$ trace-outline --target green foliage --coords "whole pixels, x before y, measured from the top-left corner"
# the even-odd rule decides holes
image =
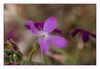
[[[4,64],[20,64],[20,63],[22,59],[22,55],[18,48],[18,47],[13,40],[7,40],[9,41],[5,42],[4,53]],[[12,46],[14,46],[18,49],[13,49],[15,48]]]

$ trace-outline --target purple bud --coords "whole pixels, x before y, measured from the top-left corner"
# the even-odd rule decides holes
[[[87,32],[83,32],[82,37],[83,41],[86,42],[89,40],[89,34]]]
[[[96,35],[85,30],[81,29],[76,29],[70,34],[74,37],[75,36],[80,32],[82,35],[81,37],[85,43],[86,42],[90,39],[89,38],[90,34],[92,37],[96,38]]]

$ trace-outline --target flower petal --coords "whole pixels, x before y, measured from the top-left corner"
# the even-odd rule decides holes
[[[89,39],[89,34],[86,32],[85,31],[82,35],[82,38],[84,42],[87,42]]]
[[[45,21],[43,31],[45,31],[49,33],[50,33],[55,29],[57,25],[57,21],[55,17],[51,17],[49,18]]]
[[[38,31],[31,20],[29,20],[27,21],[25,26],[32,31],[32,32],[35,36],[39,36],[40,33],[39,30]]]
[[[49,41],[50,43],[54,45],[58,48],[60,48],[66,46],[67,42],[68,41],[64,38],[59,36],[55,36],[51,35]]]
[[[35,22],[34,24],[37,29],[42,30],[43,29],[44,23],[42,22]]]
[[[46,39],[42,38],[39,38],[39,42],[38,40],[42,53],[47,53],[49,49],[49,47]]]

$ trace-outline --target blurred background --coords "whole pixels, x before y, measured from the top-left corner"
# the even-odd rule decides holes
[[[68,42],[68,43],[65,48],[63,48],[59,49],[51,46],[51,47],[48,54],[47,55],[47,60],[48,64],[66,64],[70,65],[72,64],[81,65],[79,64],[86,65],[95,65],[96,63],[96,39],[90,37],[89,41],[86,43],[85,43],[79,39],[81,37],[72,37],[71,34],[72,31],[78,28],[83,29],[94,34],[96,34],[96,5],[94,4],[4,4],[4,41],[5,43],[7,39],[7,35],[8,37],[9,33],[13,33],[15,41],[19,48],[23,56],[23,59],[26,60],[27,60],[30,52],[32,50],[35,39],[35,38],[31,32],[32,31],[27,30],[27,29],[25,26],[25,21],[29,20],[30,19],[34,21],[35,22],[44,22],[47,18],[51,16],[55,16],[57,18],[58,22],[58,28],[62,30],[62,35]],[[33,63],[34,62],[38,62],[41,63],[41,61],[40,54],[34,54],[32,58]]]

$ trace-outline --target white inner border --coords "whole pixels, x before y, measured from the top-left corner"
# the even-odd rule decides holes
[[[100,31],[99,33],[100,26],[99,28],[100,24],[100,4],[99,0],[0,0],[0,58],[1,56],[0,61],[0,69],[53,69],[51,68],[58,69],[74,69],[72,68],[77,69],[100,69]],[[4,14],[3,10],[4,12],[3,8],[4,10],[4,6],[5,2],[7,4],[11,3],[14,4],[96,4],[96,32],[97,36],[96,43],[97,48],[96,49],[96,65],[12,65],[10,66],[6,65],[8,66],[4,65],[3,51],[4,45],[3,39],[4,41]]]

